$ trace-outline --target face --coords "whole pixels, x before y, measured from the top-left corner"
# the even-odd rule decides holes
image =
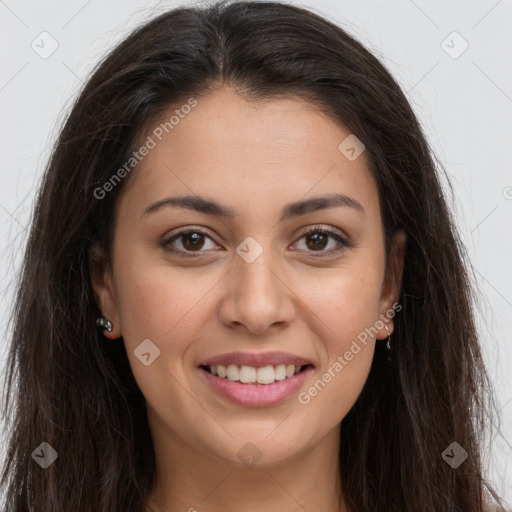
[[[134,375],[148,405],[148,417],[153,437],[171,439],[217,460],[240,466],[244,450],[253,451],[262,466],[271,466],[312,448],[328,435],[335,432],[361,392],[368,375],[376,341],[388,337],[382,318],[393,333],[392,306],[398,299],[405,238],[401,232],[394,239],[389,268],[395,272],[386,272],[384,240],[377,186],[368,169],[365,153],[354,159],[338,148],[351,132],[319,113],[314,105],[299,99],[271,100],[261,103],[248,102],[227,88],[199,99],[196,106],[160,140],[149,132],[156,144],[145,156],[118,199],[111,269],[100,265],[94,275],[94,287],[102,311],[115,326],[110,338],[122,336]],[[219,356],[230,378],[249,382],[236,382],[209,372],[224,373],[222,367],[212,368]],[[181,205],[168,199],[193,196]],[[273,383],[249,383],[255,378]],[[175,105],[164,118],[173,115]],[[295,375],[295,365],[303,369]]]

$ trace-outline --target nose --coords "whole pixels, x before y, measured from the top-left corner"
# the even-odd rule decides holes
[[[258,258],[249,263],[236,254],[232,269],[226,277],[226,292],[223,296],[219,314],[222,322],[230,328],[244,329],[254,334],[263,334],[273,327],[283,327],[291,323],[295,315],[294,298],[295,296],[282,268],[271,254],[269,249],[265,249]]]

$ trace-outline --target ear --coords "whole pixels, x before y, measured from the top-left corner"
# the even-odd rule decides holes
[[[122,335],[116,298],[111,266],[105,254],[97,245],[92,245],[89,251],[89,259],[91,271],[91,278],[94,294],[99,308],[101,312],[112,324],[112,332],[104,331],[104,336],[110,339],[114,339],[118,338]]]
[[[396,231],[393,237],[386,274],[382,288],[380,304],[380,317],[387,325],[390,335],[394,329],[393,315],[389,314],[394,311],[393,305],[397,303],[400,295],[406,247],[406,241],[407,237],[404,230],[402,229]],[[388,331],[384,328],[379,330],[378,339],[384,339],[388,337]]]

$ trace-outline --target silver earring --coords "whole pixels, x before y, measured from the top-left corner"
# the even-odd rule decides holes
[[[96,321],[96,325],[103,331],[112,332],[113,327],[111,321],[107,320],[105,316],[100,316]]]
[[[384,325],[387,332],[388,336],[386,344],[386,347],[389,351],[391,347],[390,343],[390,339],[391,339],[388,327],[386,323]]]

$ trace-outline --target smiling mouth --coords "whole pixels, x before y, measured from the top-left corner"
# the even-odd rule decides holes
[[[231,364],[229,365],[201,365],[200,368],[219,378],[243,384],[255,384],[268,385],[289,379],[300,373],[313,368],[312,364],[303,365],[301,366],[280,364],[257,367],[242,365],[242,366]]]

